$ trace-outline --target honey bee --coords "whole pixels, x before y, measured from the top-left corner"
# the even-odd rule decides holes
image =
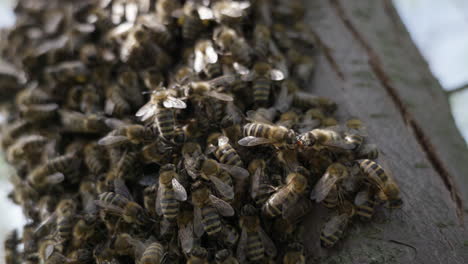
[[[89,72],[85,65],[80,61],[67,61],[54,66],[48,66],[45,71],[46,77],[58,83],[83,83],[87,81],[89,76]]]
[[[110,127],[114,129],[105,136],[98,141],[98,144],[101,145],[115,147],[128,143],[134,144],[138,144],[148,142],[156,138],[154,131],[144,126],[137,124],[129,124],[117,120],[107,119],[106,124]]]
[[[52,103],[52,99],[50,95],[41,89],[35,86],[34,86],[26,88],[20,91],[16,94],[16,100],[15,100],[17,105],[28,105],[45,104]]]
[[[169,49],[171,48],[171,44],[174,39],[172,34],[169,29],[165,24],[158,21],[158,17],[154,14],[146,14],[144,15],[140,15],[138,19],[138,23],[140,23],[142,27],[149,30],[155,43],[164,48]]]
[[[180,211],[177,219],[178,233],[178,238],[183,252],[187,254],[191,251],[194,246],[195,240],[194,242],[193,219],[193,209],[187,206],[182,206],[181,211]]]
[[[215,257],[216,264],[239,264],[238,260],[234,257],[230,251],[226,249],[222,249],[224,250],[218,250],[220,251],[216,252]]]
[[[241,168],[243,167],[243,163],[239,155],[229,142],[229,138],[225,136],[219,136],[218,138],[217,147],[214,153],[216,158],[222,163],[227,165],[234,166]],[[245,169],[244,172],[239,172],[239,174],[243,174],[242,176],[246,174]]]
[[[274,194],[271,195],[262,208],[262,213],[269,217],[275,217],[281,215],[286,218],[289,213],[289,211],[294,209],[298,200],[303,196],[306,191],[308,187],[308,181],[306,177],[302,173],[296,172],[292,172],[287,175],[286,181],[286,185],[277,190]]]
[[[219,92],[216,89],[218,86],[232,81],[232,76],[223,76],[207,81],[200,81],[188,83],[190,84],[186,86],[185,92],[191,99],[197,102],[201,102],[208,97],[227,102],[233,101],[233,97],[230,95],[225,93]]]
[[[86,85],[81,92],[80,105],[79,109],[85,114],[89,114],[103,111],[101,105],[102,94],[96,93],[96,87],[95,87],[91,85]]]
[[[263,205],[274,192],[275,188],[271,186],[271,182],[266,171],[266,162],[262,159],[254,159],[249,163],[248,170],[252,176],[251,183],[251,197],[257,205]]]
[[[266,144],[270,144],[278,148],[285,147],[292,149],[295,148],[297,143],[296,134],[293,130],[280,126],[273,125],[262,123],[255,122],[245,124],[243,128],[243,133],[244,137],[238,141],[238,144],[244,146],[254,146]]]
[[[43,188],[48,187],[61,182],[65,179],[65,175],[71,173],[78,168],[81,162],[80,159],[75,156],[74,153],[70,153],[56,157],[48,161],[44,164],[38,166],[30,172],[28,176],[28,180],[30,184],[36,188],[42,189]]]
[[[90,172],[96,175],[98,175],[102,173],[107,169],[108,165],[108,161],[106,155],[105,149],[99,146],[98,144],[94,143],[88,143],[85,147],[83,152],[84,156],[84,162]]]
[[[367,188],[357,193],[354,200],[354,204],[356,208],[356,214],[361,220],[365,221],[369,221],[372,217],[374,213],[374,209],[378,202],[375,198],[375,194],[373,192],[372,188]]]
[[[45,104],[23,105],[19,105],[20,114],[24,119],[29,120],[34,122],[38,122],[48,120],[55,118],[57,113],[58,107],[58,105],[54,103],[50,103],[49,104]]]
[[[136,254],[138,258],[138,262],[136,263],[145,264],[154,264],[163,263],[163,260],[166,254],[166,251],[164,245],[159,242],[154,241],[146,245],[145,245],[140,242],[136,248],[137,253]]]
[[[177,217],[179,212],[179,202],[187,200],[187,193],[184,187],[180,183],[177,178],[179,177],[173,164],[168,164],[163,166],[160,170],[158,191],[156,201],[156,211],[158,215],[163,216],[166,220],[170,221],[174,221]]]
[[[350,177],[350,174],[347,167],[340,163],[332,163],[327,169],[325,173],[316,184],[313,190],[312,190],[310,198],[318,202],[322,202],[328,197],[326,204],[332,205],[335,200],[342,197],[338,196],[339,192],[337,189],[337,185],[339,184],[347,178]]]
[[[284,73],[277,69],[273,69],[273,67],[268,63],[259,61],[254,64],[252,72],[246,68],[244,70],[240,64],[234,64],[234,66],[241,75],[241,79],[245,81],[254,83],[252,86],[254,103],[259,107],[267,105],[270,99],[270,94],[272,89],[273,83],[272,81],[282,81],[285,77]]]
[[[148,224],[151,220],[145,211],[138,203],[134,202],[132,197],[124,183],[123,180],[117,179],[114,182],[114,186],[115,192],[106,192],[102,193],[98,196],[98,200],[95,200],[96,205],[102,208],[104,211],[114,215],[122,217],[123,220],[128,223],[135,223],[139,225],[143,225]]]
[[[217,46],[219,46],[223,53],[230,53],[234,61],[242,64],[243,65],[249,65],[251,56],[250,52],[251,48],[243,37],[238,34],[234,29],[224,26],[222,26],[215,29],[213,35],[213,39]]]
[[[190,253],[186,263],[189,264],[208,264],[208,253],[206,249],[198,246],[196,247],[194,247]]]
[[[194,179],[196,179],[199,173],[202,164],[203,156],[202,150],[200,144],[193,142],[188,142],[183,145],[183,146],[181,151],[183,159],[183,166],[188,175]]]
[[[130,104],[124,97],[122,89],[116,84],[115,84],[108,86],[105,91],[106,92],[105,113],[108,115],[120,117],[127,115],[131,112],[131,106]]]
[[[271,33],[269,28],[265,25],[259,23],[255,26],[254,31],[254,50],[256,55],[261,58],[265,58],[268,54],[270,51]]]
[[[95,234],[95,230],[97,221],[97,215],[87,215],[80,219],[74,224],[72,232],[72,243],[73,247],[78,248],[82,246]]]
[[[32,130],[33,126],[31,122],[21,119],[5,125],[2,125],[1,130],[1,145],[3,150],[7,150],[12,144],[16,142],[15,140],[19,137],[24,134],[27,134]]]
[[[69,199],[62,199],[57,205],[53,214],[52,214],[42,221],[36,229],[34,233],[40,234],[42,231],[53,223],[55,223],[56,227],[56,236],[53,238],[59,243],[63,243],[67,241],[71,238],[72,234],[72,230],[74,223],[75,218],[75,214],[77,210],[77,204],[73,200]]]
[[[208,21],[213,19],[213,15],[212,10],[202,5],[199,5],[191,1],[187,1],[184,5],[182,9],[182,13],[179,17],[178,22],[180,26],[181,24],[182,30],[182,37],[187,40],[192,41],[190,40],[195,40],[204,29],[205,25]]]
[[[236,2],[226,1],[218,1],[212,4],[212,8],[214,17],[218,23],[223,24],[239,25],[242,21],[247,15],[251,5],[249,1]]]
[[[231,201],[234,197],[234,188],[232,179],[228,173],[222,170],[219,163],[212,159],[205,159],[201,167],[200,174],[202,178],[209,180],[212,182],[217,192],[224,198]]]
[[[158,129],[159,134],[163,139],[170,140],[174,137],[175,133],[174,129],[175,127],[175,114],[173,109],[185,109],[187,105],[183,101],[175,97],[175,90],[173,89],[160,88],[152,93],[150,101],[138,110],[136,116],[141,118],[142,121],[146,121],[151,119]]]
[[[154,142],[144,146],[142,149],[142,153],[143,161],[146,163],[155,163],[161,165],[167,164],[167,163],[171,161],[173,152],[173,149],[169,147],[160,140],[157,140]]]
[[[283,258],[283,264],[305,264],[306,260],[304,254],[304,249],[302,244],[298,243],[291,243],[293,244],[289,244],[287,248],[288,248]]]
[[[333,247],[343,236],[346,229],[348,225],[350,218],[349,214],[344,213],[342,214],[336,215],[332,217],[326,222],[321,231],[320,238],[320,243],[322,247],[329,248]]]
[[[221,66],[218,61],[218,55],[214,48],[213,42],[210,40],[199,40],[196,44],[194,50],[194,58],[193,67],[194,71],[198,74],[203,71],[209,78],[215,77],[221,75],[222,71]]]
[[[298,144],[302,147],[306,148],[308,147],[312,147],[317,150],[327,148],[338,151],[347,151],[355,149],[355,144],[349,142],[344,139],[341,133],[339,133],[340,127],[335,126],[330,128],[318,129],[314,129],[308,132],[303,133],[298,136]]]
[[[240,219],[240,226],[242,230],[237,249],[237,258],[240,263],[245,263],[247,258],[250,262],[258,262],[264,260],[266,256],[275,257],[277,253],[276,247],[271,239],[270,239],[261,226],[260,219],[257,210],[254,206],[247,204],[242,207]]]
[[[20,242],[18,238],[18,235],[16,229],[8,234],[4,242],[4,244],[5,264],[14,264],[19,263],[18,261],[19,257],[18,246]]]
[[[63,130],[66,132],[76,133],[93,134],[107,132],[108,128],[104,121],[103,117],[93,114],[84,115],[78,112],[63,110],[59,110],[59,114],[61,122],[63,126]]]
[[[48,142],[47,138],[43,136],[34,134],[32,135],[26,135],[21,137],[16,140],[14,144],[9,147],[6,151],[7,157],[7,161],[8,161],[14,164],[19,162],[22,160],[30,160],[37,156],[37,154],[41,152],[44,147]]]
[[[281,114],[278,121],[275,123],[276,125],[285,127],[289,129],[291,129],[296,126],[296,125],[299,121],[300,116],[295,112],[293,111],[288,111],[286,112]]]
[[[119,91],[123,98],[123,99],[127,101],[131,107],[136,106],[141,106],[144,102],[144,100],[139,81],[138,73],[134,71],[127,66],[123,66],[118,69],[118,73],[117,82],[120,87]]]
[[[39,257],[42,263],[52,264],[67,263],[68,259],[62,254],[63,252],[63,244],[56,240],[57,239],[53,237],[51,238],[45,238],[47,239],[41,241],[40,243],[39,250]]]
[[[178,0],[162,0],[156,2],[156,11],[157,17],[161,23],[166,24],[164,25],[170,24],[170,23],[173,18],[173,12],[180,8],[180,1]]]
[[[154,67],[150,67],[140,72],[140,77],[143,81],[144,84],[148,90],[152,90],[159,87],[161,83],[165,83],[165,78],[159,68]]]
[[[403,202],[400,196],[400,191],[398,186],[390,174],[386,173],[380,165],[373,161],[365,159],[358,161],[359,166],[366,177],[366,181],[373,185],[379,189],[377,196],[381,201],[387,202],[386,206],[389,208],[399,208],[402,206]]]
[[[214,236],[218,234],[222,231],[222,224],[220,215],[225,216],[234,216],[234,210],[231,205],[211,194],[208,188],[200,181],[196,181],[192,186],[192,202],[194,206],[194,232],[197,237],[201,237],[205,231],[209,236]]]

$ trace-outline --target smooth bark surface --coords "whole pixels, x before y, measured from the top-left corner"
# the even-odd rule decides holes
[[[350,117],[358,117],[365,122],[371,140],[379,146],[381,156],[378,160],[396,179],[400,186],[405,204],[402,209],[391,211],[387,209],[379,209],[371,223],[354,221],[348,229],[345,237],[338,246],[331,250],[322,249],[319,244],[320,229],[330,212],[319,205],[307,219],[305,238],[309,263],[468,263],[468,232],[464,226],[468,226],[467,216],[468,186],[468,153],[466,145],[454,123],[446,96],[437,80],[433,77],[426,63],[411,40],[400,20],[390,0],[362,0],[356,1],[340,0],[306,1],[304,6],[308,11],[307,21],[322,46],[322,51],[318,59],[318,67],[311,88],[316,94],[331,97],[339,104],[338,116],[344,120]]]

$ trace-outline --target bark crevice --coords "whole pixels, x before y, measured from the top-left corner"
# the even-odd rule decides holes
[[[441,159],[438,155],[433,145],[421,127],[417,123],[408,110],[403,101],[400,97],[396,89],[392,86],[392,82],[384,70],[379,58],[377,54],[367,42],[352,23],[345,13],[344,9],[338,0],[330,0],[331,5],[334,9],[345,27],[362,47],[369,58],[368,63],[373,72],[386,91],[389,95],[392,101],[396,106],[403,119],[412,131],[415,136],[417,142],[422,148],[431,164],[442,180],[445,186],[448,190],[452,199],[456,206],[456,212],[460,225],[464,224],[463,202],[459,191],[455,183],[454,177],[450,174]]]

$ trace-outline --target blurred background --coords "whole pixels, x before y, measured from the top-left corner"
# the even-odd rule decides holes
[[[468,1],[464,0],[393,0],[394,4],[414,41],[428,62],[433,73],[447,92],[456,122],[463,136],[468,140],[468,103],[468,89],[453,91],[468,85]],[[3,262],[3,241],[6,234],[14,228],[20,229],[23,225],[25,220],[20,209],[7,199],[7,194],[11,191],[12,187],[8,182],[9,169],[0,155],[0,212],[3,212],[0,221],[0,240],[2,244],[0,248],[0,263]],[[15,0],[0,0],[0,27],[10,27],[14,22],[13,5]]]

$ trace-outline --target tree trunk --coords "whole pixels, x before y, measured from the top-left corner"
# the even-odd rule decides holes
[[[468,259],[468,233],[465,229],[467,209],[466,203],[468,196],[468,155],[466,144],[455,126],[446,96],[437,80],[433,77],[426,63],[411,40],[390,0],[362,0],[358,1],[338,0],[323,1],[306,1],[307,23],[314,32],[322,48],[314,81],[311,86],[314,93],[332,98],[339,104],[338,117],[358,117],[367,124],[370,138],[380,147],[380,159],[392,173],[401,187],[404,205],[400,210],[379,209],[371,223],[354,223],[348,228],[344,241],[331,251],[320,247],[319,239],[320,229],[329,212],[318,206],[307,219],[305,238],[309,264],[321,260],[326,263],[466,263]]]

